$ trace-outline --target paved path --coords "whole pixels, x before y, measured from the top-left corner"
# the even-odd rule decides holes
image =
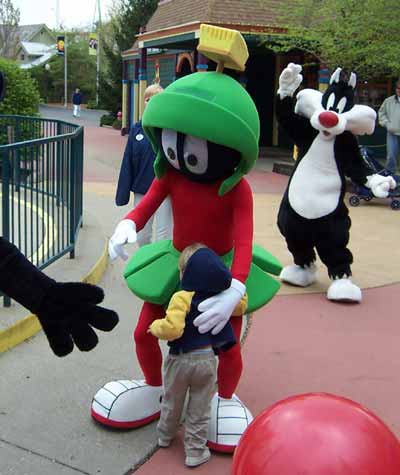
[[[68,108],[52,105],[41,105],[39,111],[42,117],[46,118],[62,120],[68,122],[81,125],[89,126],[99,126],[100,117],[104,114],[108,114],[106,111],[85,109],[83,107],[81,110],[81,114],[80,118],[73,117],[72,111],[72,107],[69,103]]]
[[[390,210],[383,201],[351,210],[353,222],[352,248],[356,256],[355,279],[365,287],[363,304],[354,306],[333,304],[327,301],[323,292],[326,287],[325,269],[321,268],[321,280],[311,289],[312,293],[294,293],[292,288],[284,287],[270,305],[258,312],[243,351],[245,367],[238,393],[256,415],[263,409],[278,400],[297,393],[313,391],[326,391],[350,397],[366,405],[384,419],[396,433],[400,435],[400,418],[398,409],[400,348],[397,342],[400,326],[398,315],[399,276],[397,242],[399,214]],[[159,450],[142,465],[155,449],[155,423],[137,430],[123,432],[107,430],[95,424],[89,417],[90,399],[105,381],[120,378],[140,377],[131,336],[141,303],[127,290],[122,278],[123,263],[116,262],[111,264],[101,284],[106,293],[105,304],[119,311],[121,322],[111,334],[102,334],[99,346],[92,352],[83,354],[76,351],[66,358],[60,359],[52,355],[42,334],[0,356],[0,475],[127,475],[136,467],[139,474],[183,475],[189,472],[183,465],[182,445],[179,438],[169,450]],[[116,208],[113,201],[119,166],[126,139],[115,130],[95,127],[93,117],[83,118],[85,129],[85,207],[87,242],[78,255],[75,268],[82,266],[88,249],[111,233],[115,225],[131,206]],[[270,172],[271,164],[264,161],[249,176],[255,199],[255,240],[272,251],[285,263],[290,261],[285,245],[276,229],[275,223],[277,208],[287,178]],[[231,460],[229,456],[214,455],[210,463],[196,469],[196,473],[226,475],[230,473]]]

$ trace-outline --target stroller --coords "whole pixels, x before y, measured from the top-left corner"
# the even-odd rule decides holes
[[[391,175],[373,156],[372,152],[366,147],[360,145],[360,151],[362,157],[366,163],[374,172],[383,176],[387,176]],[[349,204],[354,207],[359,205],[362,199],[367,202],[372,200],[373,198],[377,199],[372,193],[370,189],[364,186],[361,186],[354,183],[353,182],[355,194],[352,194],[349,198]],[[394,189],[389,191],[388,199],[390,200],[390,206],[392,210],[400,210],[400,175],[392,175],[398,186]]]

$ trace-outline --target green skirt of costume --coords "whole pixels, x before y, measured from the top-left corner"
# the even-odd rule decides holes
[[[146,245],[138,249],[126,265],[124,273],[124,277],[130,290],[137,296],[147,302],[160,305],[167,305],[173,293],[180,288],[178,261],[180,254],[173,246],[171,240],[163,240],[152,244]],[[282,267],[278,260],[261,246],[253,245],[252,261],[248,278],[245,283],[248,296],[248,313],[255,311],[270,301],[280,288],[280,283],[268,274],[279,275]],[[233,255],[233,250],[221,257],[227,267],[231,267]]]

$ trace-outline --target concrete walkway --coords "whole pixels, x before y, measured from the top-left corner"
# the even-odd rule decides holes
[[[369,290],[365,291],[362,305],[348,306],[327,302],[324,293],[327,283],[325,270],[321,267],[320,280],[305,293],[285,285],[271,304],[257,313],[244,348],[245,368],[238,393],[256,415],[263,409],[278,400],[300,392],[327,391],[355,399],[376,412],[399,435],[400,423],[397,400],[400,381],[397,377],[400,352],[396,339],[400,329],[398,314],[399,276],[398,213],[390,209],[385,202],[379,201],[352,208],[353,230],[351,247],[355,257],[354,280]],[[92,397],[102,384],[113,379],[141,377],[133,347],[132,333],[141,303],[127,289],[122,278],[123,262],[111,263],[101,283],[106,293],[105,305],[116,310],[120,316],[121,322],[111,334],[100,334],[100,343],[96,349],[86,354],[75,351],[63,360],[53,356],[42,333],[0,356],[0,475],[126,475],[135,471],[140,474],[182,475],[189,472],[183,465],[182,445],[179,438],[169,450],[156,450],[155,423],[133,431],[108,430],[92,422],[89,411]],[[89,122],[85,126],[85,173],[84,202],[85,224],[79,238],[76,261],[66,260],[74,279],[81,278],[96,261],[115,225],[131,207],[116,208],[114,204],[115,185],[126,139],[113,129],[95,127]],[[274,253],[285,264],[290,262],[290,257],[275,225],[277,207],[288,177],[271,173],[272,163],[261,159],[248,178],[254,192],[255,210],[255,240]],[[230,474],[231,456],[214,455],[210,463],[196,469],[196,473]]]

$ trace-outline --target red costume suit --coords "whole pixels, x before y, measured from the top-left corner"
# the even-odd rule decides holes
[[[160,180],[155,180],[141,203],[125,217],[136,223],[137,230],[140,231],[165,198],[169,196],[171,200],[174,220],[173,245],[178,251],[195,242],[201,242],[222,256],[234,248],[234,253],[231,271],[233,277],[244,283],[248,275],[252,257],[253,217],[253,205],[251,188],[244,178],[229,192],[222,196],[217,195],[223,179],[210,184],[198,183],[189,180],[182,174],[170,169]],[[162,386],[161,370],[162,357],[157,338],[146,332],[149,325],[164,312],[163,307],[145,301],[134,334],[138,359],[147,383],[152,386]],[[238,343],[228,351],[219,355],[218,379],[219,395],[225,398],[231,398],[240,378],[242,367],[242,361],[239,342],[242,322],[242,317],[233,317],[231,320]]]

